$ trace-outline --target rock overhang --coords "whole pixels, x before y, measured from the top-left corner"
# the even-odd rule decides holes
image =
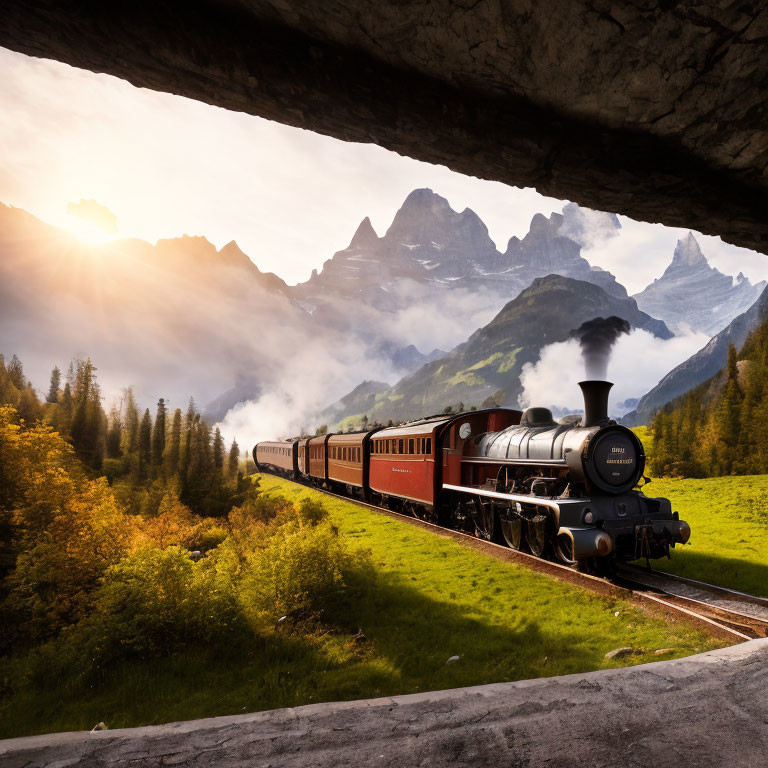
[[[541,193],[637,218],[720,235],[727,241],[768,253],[768,9],[760,2],[677,4],[575,1],[556,5],[519,0],[503,4],[426,0],[406,4],[351,0],[322,3],[202,0],[185,4],[140,1],[133,4],[7,0],[0,16],[0,46],[124,78],[136,85],[166,91],[351,141],[368,142],[470,175],[538,189]]]

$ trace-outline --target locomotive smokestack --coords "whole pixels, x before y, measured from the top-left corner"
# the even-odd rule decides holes
[[[600,426],[606,424],[610,420],[608,414],[608,400],[610,389],[614,386],[612,382],[600,380],[586,380],[579,383],[584,399],[584,417],[582,425],[584,427]]]

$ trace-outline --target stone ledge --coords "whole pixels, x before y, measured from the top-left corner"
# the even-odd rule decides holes
[[[5,768],[82,765],[97,766],[276,766],[291,768],[351,765],[386,767],[421,765],[483,766],[490,765],[606,766],[614,764],[660,768],[694,765],[763,766],[768,749],[768,638],[684,659],[574,675],[351,702],[316,704],[295,708],[112,731],[59,733],[0,741],[0,767]]]

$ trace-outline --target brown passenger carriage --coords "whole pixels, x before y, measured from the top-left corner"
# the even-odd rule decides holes
[[[327,479],[330,486],[345,490],[348,493],[364,498],[368,497],[367,493],[369,481],[368,473],[370,444],[371,436],[379,430],[371,430],[364,432],[331,434],[327,442],[327,451],[328,459]]]
[[[295,478],[299,477],[298,452],[299,441],[265,441],[257,444],[253,450],[253,458],[258,472],[268,470],[284,476]]]

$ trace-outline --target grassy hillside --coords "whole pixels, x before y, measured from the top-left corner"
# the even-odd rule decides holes
[[[520,567],[505,563],[404,523],[284,480],[262,476],[262,489],[279,509],[278,495],[296,503],[308,498],[325,504],[342,546],[361,564],[370,563],[361,594],[352,604],[339,603],[339,615],[326,609],[321,622],[276,621],[285,610],[262,617],[259,632],[242,635],[216,629],[221,638],[205,647],[186,643],[164,655],[118,658],[104,669],[74,672],[56,658],[58,645],[6,659],[0,666],[0,738],[48,731],[89,729],[100,720],[115,728],[253,711],[327,701],[371,697],[562,674],[657,660],[656,649],[673,649],[664,658],[687,655],[723,645],[689,624],[665,621],[623,601],[598,596]],[[615,661],[605,660],[606,651],[626,645],[641,650],[638,655]],[[225,563],[230,555],[212,550],[193,568],[207,570],[207,561]],[[301,557],[294,562],[296,575],[313,571]],[[217,591],[234,592],[234,584],[222,580]],[[198,608],[207,616],[207,604]]]
[[[376,693],[449,687],[475,683],[553,675],[613,666],[603,655],[613,648],[628,645],[645,650],[630,663],[654,660],[653,650],[674,646],[676,656],[713,645],[696,630],[681,624],[670,625],[626,603],[593,594],[513,564],[505,563],[413,526],[279,478],[261,476],[261,489],[296,500],[307,497],[322,501],[342,534],[370,551],[379,573],[385,611],[380,604],[362,629],[378,651],[386,657],[394,678]],[[461,655],[460,663],[444,665],[451,655]]]

